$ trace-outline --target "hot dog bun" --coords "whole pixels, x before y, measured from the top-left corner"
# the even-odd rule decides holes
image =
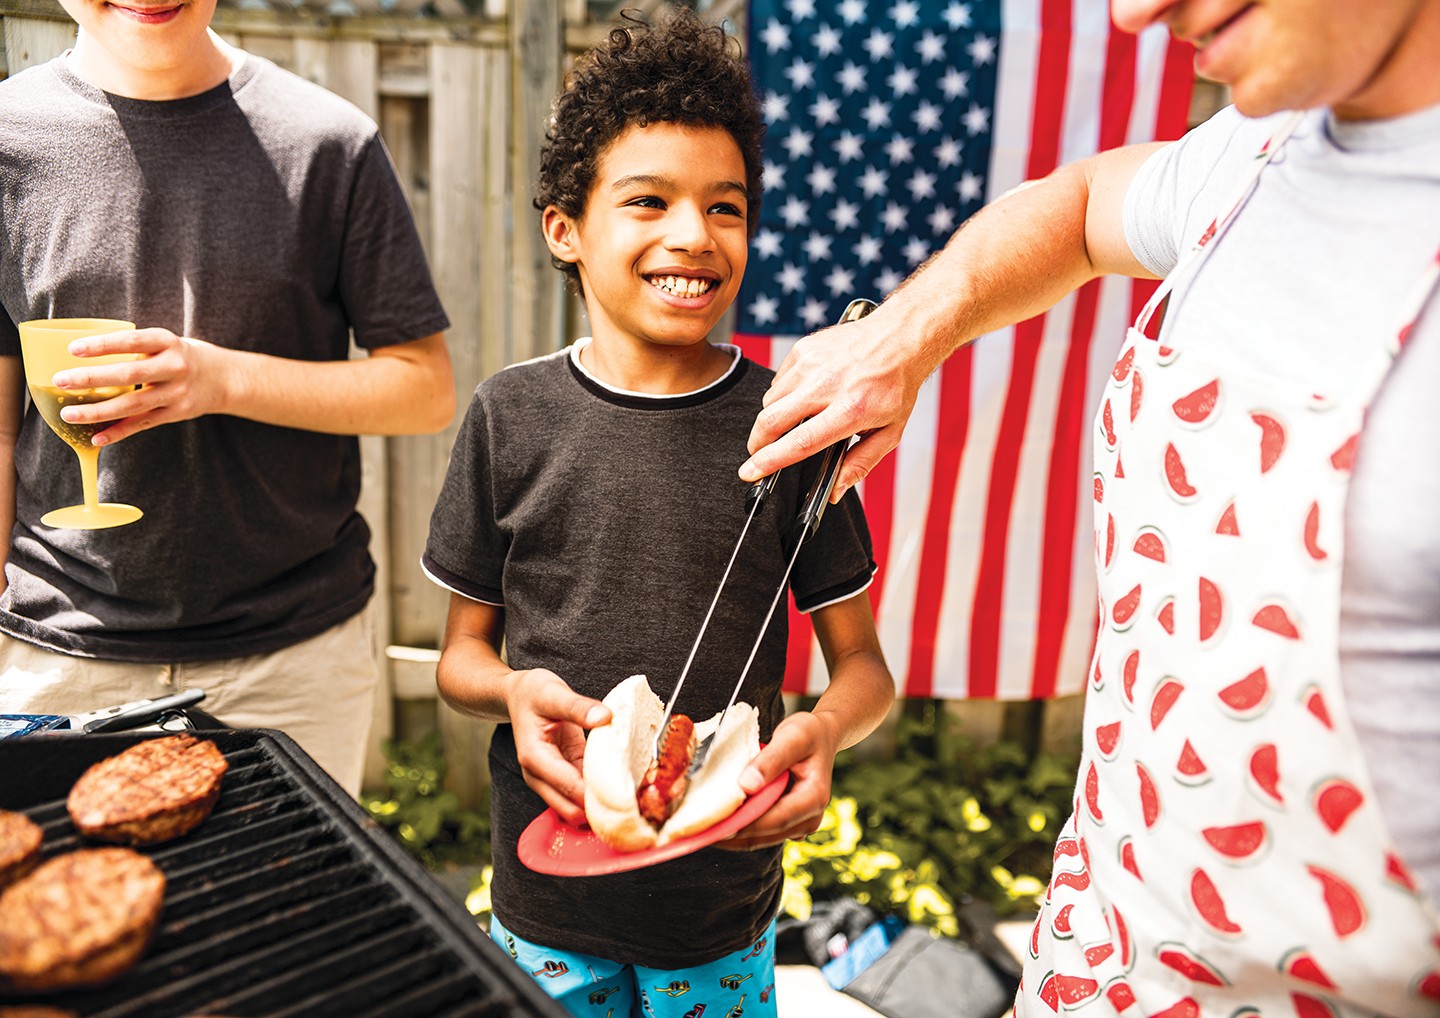
[[[685,796],[667,822],[657,831],[641,816],[635,794],[649,768],[664,706],[643,675],[634,675],[617,685],[603,700],[612,713],[611,722],[590,731],[584,755],[585,803],[587,822],[599,838],[617,851],[637,851],[663,844],[708,829],[737,810],[747,796],[737,781],[742,770],[759,751],[758,711],[750,704],[736,703],[731,708],[700,770],[690,778]],[[694,725],[698,742],[716,730],[721,715]]]

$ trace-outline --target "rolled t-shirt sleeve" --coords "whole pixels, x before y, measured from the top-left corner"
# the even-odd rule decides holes
[[[1127,191],[1123,207],[1124,234],[1134,256],[1155,275],[1165,277],[1215,216],[1225,213],[1224,203],[1235,199],[1253,158],[1279,124],[1280,117],[1250,120],[1228,106],[1178,140],[1153,153],[1140,167]]]
[[[442,587],[483,603],[503,605],[503,571],[509,542],[498,523],[494,500],[488,424],[483,402],[477,393],[458,432],[439,497],[431,515],[430,528],[421,563],[427,576]]]
[[[869,586],[877,569],[865,515],[858,494],[852,488],[839,502],[827,509],[816,532],[801,550],[790,583],[798,610],[807,613],[853,596]]]

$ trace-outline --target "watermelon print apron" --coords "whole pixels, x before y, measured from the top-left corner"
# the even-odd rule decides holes
[[[1087,694],[1083,750],[1074,814],[1057,840],[1053,878],[1034,930],[1016,1008],[1026,1018],[1053,1014],[1321,1018],[1379,1013],[1405,1018],[1440,1015],[1440,928],[1386,832],[1341,691],[1337,646],[1344,509],[1354,452],[1366,412],[1406,335],[1440,279],[1440,260],[1428,266],[1396,333],[1376,336],[1367,366],[1344,391],[1314,393],[1203,349],[1170,349],[1144,334],[1152,314],[1182,274],[1194,272],[1252,193],[1262,170],[1296,124],[1297,116],[1259,154],[1240,200],[1205,232],[1131,327],[1097,413],[1094,488],[1100,625]]]

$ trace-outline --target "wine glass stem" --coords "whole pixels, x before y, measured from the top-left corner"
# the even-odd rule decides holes
[[[92,508],[97,507],[99,503],[98,494],[98,459],[100,451],[99,447],[90,446],[84,449],[75,449],[80,465],[85,506]]]

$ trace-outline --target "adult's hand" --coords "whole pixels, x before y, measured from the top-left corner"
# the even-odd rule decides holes
[[[883,457],[896,447],[913,408],[921,384],[935,366],[922,352],[897,340],[895,315],[882,306],[864,318],[807,336],[795,345],[777,372],[749,438],[750,459],[739,470],[741,479],[753,481],[800,461],[838,441],[860,435],[847,453],[832,494],[832,503],[868,474]]]

